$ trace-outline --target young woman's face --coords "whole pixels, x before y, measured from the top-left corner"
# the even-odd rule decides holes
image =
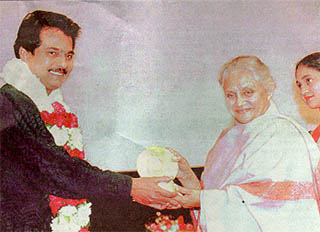
[[[300,65],[296,72],[296,84],[299,89],[300,93],[301,96],[303,100],[310,108],[315,109],[320,109],[320,71],[314,68],[309,67],[305,65]]]

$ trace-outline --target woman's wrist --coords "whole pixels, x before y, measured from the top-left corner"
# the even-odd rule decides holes
[[[183,186],[188,188],[195,189],[199,189],[197,190],[201,189],[200,181],[199,180],[195,174],[193,172],[193,174],[182,176],[184,177],[178,177],[178,179]]]

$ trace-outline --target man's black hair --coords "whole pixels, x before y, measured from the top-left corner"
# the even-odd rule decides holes
[[[40,33],[43,28],[48,27],[52,27],[60,29],[66,35],[72,37],[72,46],[74,50],[76,38],[79,36],[81,29],[79,25],[66,16],[58,13],[47,11],[38,10],[27,14],[24,18],[20,26],[18,31],[16,40],[14,44],[14,50],[16,58],[20,58],[19,51],[20,47],[22,47],[33,54],[35,49],[41,45],[40,37]]]

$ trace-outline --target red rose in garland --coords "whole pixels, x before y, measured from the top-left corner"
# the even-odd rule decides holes
[[[75,114],[66,111],[63,105],[58,102],[55,102],[51,104],[54,110],[51,114],[47,111],[42,111],[41,116],[51,134],[54,136],[55,142],[58,146],[62,146],[68,153],[72,157],[76,157],[82,159],[86,158],[83,150],[81,130],[78,126],[78,120]],[[86,199],[74,200],[76,199],[64,199],[56,196],[50,195],[49,197],[50,201],[50,205],[53,215],[56,217],[53,221],[52,228],[58,228],[62,227],[59,225],[60,219],[56,220],[59,215],[60,209],[65,206],[75,206],[71,209],[74,209],[80,206],[84,205],[87,207]],[[82,227],[78,230],[83,232],[88,231],[88,227]],[[63,218],[70,217],[70,215],[64,216],[63,214]],[[72,221],[70,218],[68,222]]]

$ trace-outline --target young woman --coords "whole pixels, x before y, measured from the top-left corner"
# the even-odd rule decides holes
[[[320,52],[316,52],[305,57],[297,63],[296,68],[296,83],[300,91],[301,96],[304,102],[312,109],[320,109]],[[320,149],[320,139],[319,141],[320,133],[320,124],[316,129],[311,132],[312,136],[317,143]]]
[[[305,57],[298,62],[296,66],[296,70],[295,74],[297,87],[299,88],[301,97],[306,104],[312,109],[316,109],[320,110],[320,52],[315,52]],[[316,170],[314,170],[316,190],[319,194],[320,190],[320,162],[319,162]],[[311,133],[314,140],[317,144],[320,150],[320,125],[318,125]],[[320,209],[320,199],[318,199],[318,204]]]

